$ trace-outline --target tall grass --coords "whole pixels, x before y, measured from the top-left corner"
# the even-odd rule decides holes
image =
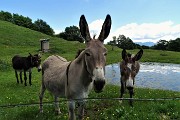
[[[25,103],[36,103],[40,101],[38,97],[41,81],[41,74],[37,72],[37,70],[33,68],[32,77],[32,86],[26,86],[26,87],[22,84],[17,84],[12,66],[11,59],[15,54],[19,54],[23,56],[27,56],[30,53],[34,54],[39,52],[40,46],[40,39],[50,38],[50,52],[46,53],[42,53],[42,60],[53,54],[57,54],[64,57],[68,60],[73,60],[75,56],[77,50],[86,46],[77,42],[70,42],[54,37],[48,36],[44,34],[21,27],[12,24],[4,21],[0,21],[0,49],[1,53],[0,58],[0,105],[22,104]],[[169,101],[141,102],[135,101],[133,108],[128,105],[128,101],[124,101],[121,105],[118,101],[109,100],[99,101],[88,100],[85,113],[85,119],[96,120],[116,120],[121,119],[128,120],[132,119],[136,120],[143,119],[159,120],[166,119],[180,119],[180,101]],[[22,106],[10,108],[4,108],[0,107],[0,120],[55,120],[57,119],[64,120],[68,118],[68,113],[67,106],[66,102],[60,102],[60,106],[62,114],[58,116],[54,114],[54,105],[44,105],[44,113],[40,115],[38,105],[32,106],[28,106],[24,107]],[[161,51],[149,50],[144,50],[144,54],[141,61],[144,62],[159,62],[180,63],[180,52]],[[155,98],[176,97],[180,97],[180,92],[167,91],[161,90],[135,88],[136,93],[135,98]],[[93,97],[110,98],[119,97],[119,86],[107,85],[102,93],[98,94],[91,92],[89,97]],[[120,62],[121,58],[121,49],[115,48],[113,52],[110,46],[107,45],[108,51],[107,60],[107,64]],[[48,92],[46,92],[43,101],[53,101],[53,96]],[[137,53],[138,50],[132,50],[131,53]],[[128,95],[124,96],[128,98]]]

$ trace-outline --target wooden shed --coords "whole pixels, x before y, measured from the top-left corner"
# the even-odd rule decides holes
[[[49,39],[40,39],[41,49],[42,52],[48,52],[49,50],[49,40],[51,39],[47,38]]]

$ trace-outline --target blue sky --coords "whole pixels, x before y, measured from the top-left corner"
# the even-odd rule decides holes
[[[0,10],[7,11],[11,13],[17,13],[21,15],[30,17],[33,21],[33,22],[38,19],[41,19],[47,22],[54,30],[57,33],[64,31],[65,27],[68,27],[74,25],[78,26],[80,15],[84,14],[89,24],[91,34],[96,34],[98,35],[105,18],[107,14],[110,14],[112,19],[112,26],[111,31],[109,36],[105,42],[107,42],[112,39],[112,36],[117,36],[117,37],[121,34],[131,38],[135,42],[146,42],[150,41],[152,42],[156,42],[161,39],[165,39],[167,40],[174,39],[180,36],[180,14],[179,16],[180,9],[179,4],[180,6],[180,0],[31,0],[27,1],[21,0],[1,0],[0,5]]]

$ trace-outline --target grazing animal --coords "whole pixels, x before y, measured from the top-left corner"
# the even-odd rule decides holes
[[[120,91],[121,93],[120,98],[122,98],[124,93],[127,87],[128,91],[129,89],[130,99],[134,94],[134,89],[133,91],[135,81],[135,77],[138,73],[140,68],[140,64],[139,64],[138,60],[140,60],[143,54],[143,50],[142,49],[134,56],[128,53],[127,53],[125,49],[123,49],[122,54],[122,59],[123,59],[121,63],[120,64],[120,70],[121,76],[120,80],[121,84],[121,91]],[[133,106],[132,103],[133,102],[132,99],[130,101],[130,105]]]
[[[38,72],[41,71],[41,58],[40,54],[31,55],[30,52],[28,57],[22,57],[18,55],[15,55],[12,59],[12,64],[15,71],[15,75],[17,80],[17,83],[19,83],[18,75],[18,71],[20,71],[20,77],[21,83],[23,83],[22,76],[22,72],[24,72],[24,78],[25,82],[24,85],[27,86],[26,79],[27,81],[26,72],[29,72],[29,84],[32,85],[31,80],[32,69],[33,67],[37,67],[38,68]]]
[[[76,119],[75,112],[75,101],[72,99],[78,99],[77,104],[78,102],[78,119],[83,119],[84,111],[85,100],[83,100],[83,98],[87,98],[90,91],[92,87],[97,93],[101,92],[105,84],[105,71],[106,58],[107,50],[103,44],[104,40],[108,37],[110,31],[111,25],[111,19],[110,15],[107,15],[98,39],[93,39],[91,38],[87,22],[84,15],[83,14],[80,18],[79,27],[80,25],[80,31],[82,36],[85,40],[86,46],[86,48],[80,52],[76,59],[71,62],[69,62],[65,59],[59,56],[55,56],[55,55],[50,56],[43,62],[42,67],[42,84],[40,94],[39,96],[40,100],[40,112],[43,112],[42,103],[43,96],[46,89],[50,91],[55,97],[55,110],[59,115],[60,111],[58,103],[58,98],[61,97],[67,97],[68,101],[69,119],[72,120]]]

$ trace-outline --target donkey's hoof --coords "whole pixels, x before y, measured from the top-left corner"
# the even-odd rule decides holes
[[[42,109],[38,110],[41,112],[39,113],[43,113],[43,110]]]
[[[130,104],[130,107],[133,107],[133,104]]]
[[[133,107],[133,102],[131,100],[129,103],[130,107]]]

